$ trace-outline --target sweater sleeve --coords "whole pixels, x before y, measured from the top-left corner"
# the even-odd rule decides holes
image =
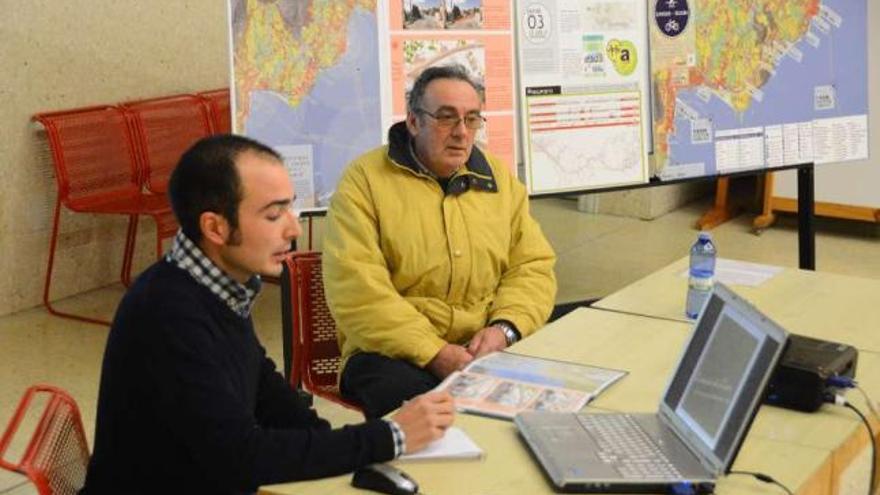
[[[304,428],[327,429],[331,426],[327,421],[319,417],[300,394],[291,389],[289,385],[277,371],[274,362],[265,355],[265,349],[259,345],[260,359],[259,383],[256,393],[256,418],[261,426],[271,428]]]
[[[392,358],[407,360],[422,368],[435,356],[446,343],[437,333],[430,321],[397,292],[391,280],[391,276],[379,243],[379,228],[368,182],[362,167],[356,163],[348,167],[334,194],[327,217],[327,229],[323,243],[322,259],[325,293],[328,304],[344,342],[363,351],[380,353]]]
[[[368,464],[393,459],[394,447],[390,429],[384,421],[377,420],[333,430],[313,412],[280,389],[283,379],[276,374],[262,353],[252,353],[262,360],[259,383],[241,383],[241,375],[234,373],[217,348],[221,343],[214,332],[211,321],[196,308],[186,312],[176,312],[174,317],[159,317],[150,338],[144,340],[147,370],[156,388],[151,406],[159,419],[183,445],[195,466],[218,485],[243,490],[253,490],[260,485],[338,475]],[[259,412],[273,427],[260,423],[247,394],[256,392]]]

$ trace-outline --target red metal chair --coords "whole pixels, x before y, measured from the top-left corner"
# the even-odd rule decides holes
[[[307,391],[348,408],[361,412],[360,405],[342,398],[338,388],[338,375],[341,359],[337,340],[335,323],[326,304],[323,287],[320,252],[302,252],[294,254],[285,261],[282,279],[283,334],[285,367],[288,373],[291,386],[296,388],[302,385]]]
[[[25,392],[0,441],[0,467],[25,475],[36,487],[40,495],[75,495],[84,485],[89,458],[88,448],[80,413],[74,400],[64,391],[56,387],[45,385],[33,385]],[[40,415],[18,463],[7,459],[7,452],[24,419],[35,419]],[[42,399],[44,395],[46,399],[41,414],[36,408],[33,414],[28,414],[33,398]]]
[[[60,213],[61,205],[74,212],[127,215],[129,220],[121,273],[121,281],[128,286],[135,243],[138,215],[150,215],[157,223],[157,256],[161,254],[161,241],[167,234],[166,220],[172,212],[165,196],[143,194],[141,174],[132,137],[123,112],[114,106],[97,106],[63,111],[37,114],[32,118],[45,128],[52,156],[58,191],[55,207],[43,297],[44,304],[49,312],[58,316],[99,324],[110,324],[106,320],[58,311],[50,304],[50,289],[60,226]]]
[[[121,106],[129,118],[145,178],[146,187],[151,192],[164,195],[170,175],[183,153],[201,138],[212,134],[212,128],[208,111],[201,98],[193,95],[177,95],[125,103]]]
[[[208,109],[212,126],[212,130],[214,134],[225,134],[232,133],[230,92],[228,88],[221,88],[197,93]]]

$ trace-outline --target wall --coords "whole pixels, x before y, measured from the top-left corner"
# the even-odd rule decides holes
[[[225,0],[203,0],[146,1],[138,0],[0,0],[0,133],[0,274],[0,315],[40,304],[56,188],[43,133],[30,123],[30,117],[38,112],[224,87],[228,85],[228,57]],[[118,281],[126,221],[90,215],[62,213],[62,232],[56,257],[55,299]],[[152,257],[150,246],[155,238],[150,220],[141,222],[137,267],[142,268]]]
[[[585,194],[578,197],[578,210],[587,213],[597,213],[630,217],[646,220],[651,220],[663,215],[689,202],[713,192],[715,181],[701,180],[685,183],[600,193]]]

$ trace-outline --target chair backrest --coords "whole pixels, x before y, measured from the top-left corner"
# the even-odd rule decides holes
[[[309,392],[355,410],[360,410],[357,404],[344,400],[339,393],[337,382],[341,359],[337,339],[336,326],[325,300],[323,284],[320,252],[301,252],[294,254],[285,261],[286,273],[282,278],[282,293],[288,297],[284,302],[288,309],[284,311],[284,327],[289,330],[284,337],[290,338],[291,346],[285,346],[285,360],[290,363],[290,385],[296,387],[301,384]]]
[[[211,134],[212,129],[207,109],[200,97],[192,95],[177,95],[166,97],[124,103],[122,107],[130,121],[142,166],[145,173],[145,182],[148,189],[155,193],[164,193],[167,189],[167,183],[182,154],[193,144],[200,139]]]
[[[218,89],[196,93],[208,107],[212,128],[213,134],[223,134],[232,132],[231,117],[231,109],[230,92],[228,88]]]
[[[139,194],[141,189],[136,151],[124,114],[120,109],[112,106],[96,106],[56,112],[36,114],[33,119],[42,124],[46,130],[48,142],[51,150],[60,200],[69,209],[79,211],[90,204],[99,204],[104,201]]]
[[[84,485],[89,458],[88,447],[79,410],[74,400],[64,390],[48,385],[33,385],[25,392],[0,441],[0,467],[18,472],[28,477],[37,488],[40,495],[75,495]],[[18,463],[6,459],[7,452],[25,417],[38,419]],[[27,414],[35,397],[43,403],[42,414],[37,409],[32,415]]]

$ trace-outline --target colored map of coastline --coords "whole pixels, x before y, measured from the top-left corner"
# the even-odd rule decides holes
[[[250,94],[256,90],[271,90],[283,95],[290,105],[295,107],[312,88],[321,71],[336,64],[348,45],[348,23],[354,9],[358,8],[375,13],[377,0],[303,0],[285,1],[243,0],[235,8],[243,9],[243,24],[233,24],[237,112],[238,128],[243,128],[250,112]]]
[[[382,113],[379,64],[379,42],[376,0],[233,0],[231,22],[236,131],[271,146],[282,155],[297,193],[296,207],[306,209],[326,207],[345,166],[362,153],[382,143]]]
[[[801,40],[809,29],[811,20],[819,12],[820,0],[700,0],[691,2],[694,49],[690,58],[679,56],[665,59],[661,56],[653,61],[654,103],[654,151],[657,164],[666,164],[669,152],[669,135],[675,133],[676,103],[680,91],[699,87],[706,88],[723,101],[736,113],[741,114],[762,97],[761,89],[775,75],[777,65],[792,45]],[[655,33],[652,42],[663,34]]]

